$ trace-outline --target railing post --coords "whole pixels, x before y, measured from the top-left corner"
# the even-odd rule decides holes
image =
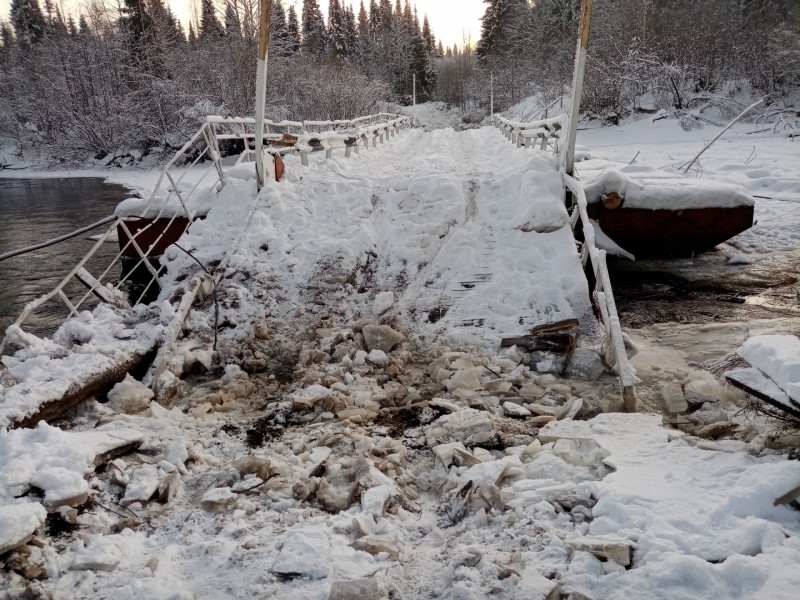
[[[267,63],[268,59],[272,0],[261,0],[261,15],[259,41],[259,50],[257,68],[256,116],[255,133],[255,142],[257,185],[259,190],[264,186],[265,180],[263,149],[263,134],[266,87]]]
[[[583,0],[580,27],[575,64],[570,112],[570,118],[568,128],[568,135],[566,155],[566,174],[573,177],[574,169],[574,153],[580,109],[587,51],[590,31],[593,0]]]
[[[494,92],[493,75],[493,71],[490,74],[490,115],[493,123],[494,121]]]

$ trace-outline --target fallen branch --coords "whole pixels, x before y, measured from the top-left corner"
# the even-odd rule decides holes
[[[761,104],[767,99],[764,97],[749,106],[744,110],[735,118],[709,143],[689,162],[684,172],[686,174],[703,153],[707,151],[722,135],[751,110]]]

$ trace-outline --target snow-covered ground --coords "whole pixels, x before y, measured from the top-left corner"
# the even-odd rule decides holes
[[[756,198],[756,226],[728,242],[732,247],[749,254],[756,260],[762,255],[775,250],[797,250],[800,245],[800,143],[784,133],[775,134],[767,124],[737,124],[703,154],[688,174],[700,180],[739,184],[750,190]],[[623,164],[630,163],[668,170],[682,170],[719,132],[720,128],[708,125],[685,132],[676,119],[653,120],[649,118],[627,123],[618,127],[605,127],[579,131],[577,143],[591,149],[592,153]]]
[[[794,598],[799,581],[800,529],[797,510],[800,464],[769,448],[760,422],[744,427],[736,441],[725,427],[743,399],[696,365],[737,347],[749,331],[773,331],[787,322],[740,325],[736,343],[711,329],[637,332],[639,376],[673,386],[694,405],[690,433],[663,426],[660,414],[621,415],[614,380],[563,378],[521,366],[515,349],[499,355],[497,341],[539,323],[577,317],[590,343],[598,334],[589,317],[588,292],[566,224],[554,161],[536,151],[515,149],[491,128],[472,130],[406,131],[386,145],[351,159],[313,157],[309,169],[289,158],[287,181],[268,185],[256,198],[250,177],[229,182],[206,221],[194,224],[184,243],[204,265],[218,261],[243,225],[248,224],[219,286],[219,363],[208,371],[215,310],[210,296],[192,312],[170,368],[186,378],[154,401],[145,387],[128,380],[113,391],[107,404],[90,401],[63,425],[0,434],[0,548],[24,542],[23,549],[4,555],[0,599],[28,594],[64,598],[435,598],[623,598]],[[582,133],[579,142],[612,160],[636,161],[664,168],[689,160],[711,131],[682,132],[676,124],[662,121]],[[766,191],[786,197],[799,192],[800,164],[779,158],[796,147],[783,138],[761,137],[758,154],[764,162]],[[746,184],[733,167],[738,149],[715,155],[716,146],[703,157],[703,176]],[[756,209],[780,219],[781,243],[791,247],[800,217],[759,201]],[[738,248],[755,259],[782,250],[766,227]],[[198,271],[195,263],[178,252],[167,255],[168,281],[179,282]],[[362,586],[337,596],[354,579]],[[49,534],[38,529],[48,513]]]

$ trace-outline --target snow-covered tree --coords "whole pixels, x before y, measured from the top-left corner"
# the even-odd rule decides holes
[[[326,24],[317,0],[303,0],[302,19],[302,49],[306,54],[321,55],[325,52],[326,46]]]
[[[16,38],[21,44],[25,45],[42,41],[45,35],[47,26],[46,20],[37,0],[12,0],[10,10],[10,18],[15,32]]]
[[[201,0],[200,26],[199,31],[198,38],[203,41],[211,41],[221,39],[224,35],[225,31],[218,17],[216,8],[213,0]]]
[[[224,20],[225,32],[228,37],[241,38],[242,34],[242,30],[241,19],[239,13],[239,8],[237,0],[227,0],[225,7]]]
[[[289,6],[287,25],[289,37],[289,45],[293,53],[297,53],[300,52],[302,42],[301,37],[300,27],[296,11],[293,5]]]

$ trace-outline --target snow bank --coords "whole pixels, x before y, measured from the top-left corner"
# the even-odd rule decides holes
[[[0,505],[0,555],[25,543],[30,539],[38,528],[44,524],[47,512],[41,504],[23,501],[10,504]]]
[[[598,579],[594,561],[572,563],[567,580],[572,584],[592,591],[591,597],[706,598],[717,597],[738,598],[769,597],[792,598],[800,577],[793,566],[800,558],[796,512],[787,506],[775,506],[775,500],[800,485],[800,463],[777,456],[758,458],[743,452],[730,453],[712,452],[689,445],[660,426],[661,416],[607,414],[586,422],[575,421],[551,423],[543,428],[541,436],[593,439],[610,454],[604,461],[616,470],[595,484],[598,501],[593,510],[595,517],[589,528],[589,535],[620,535],[635,542],[634,569],[614,571]]]
[[[69,500],[88,494],[88,485],[83,477],[93,469],[95,459],[119,447],[137,444],[144,439],[142,434],[134,430],[117,428],[101,429],[85,432],[67,432],[42,422],[35,429],[20,429],[0,433],[0,502],[7,502],[28,491],[31,485],[45,491],[45,503],[50,506],[57,506]]]
[[[764,335],[751,337],[736,352],[754,367],[760,370],[770,378],[796,403],[800,403],[800,339],[793,335]]]

